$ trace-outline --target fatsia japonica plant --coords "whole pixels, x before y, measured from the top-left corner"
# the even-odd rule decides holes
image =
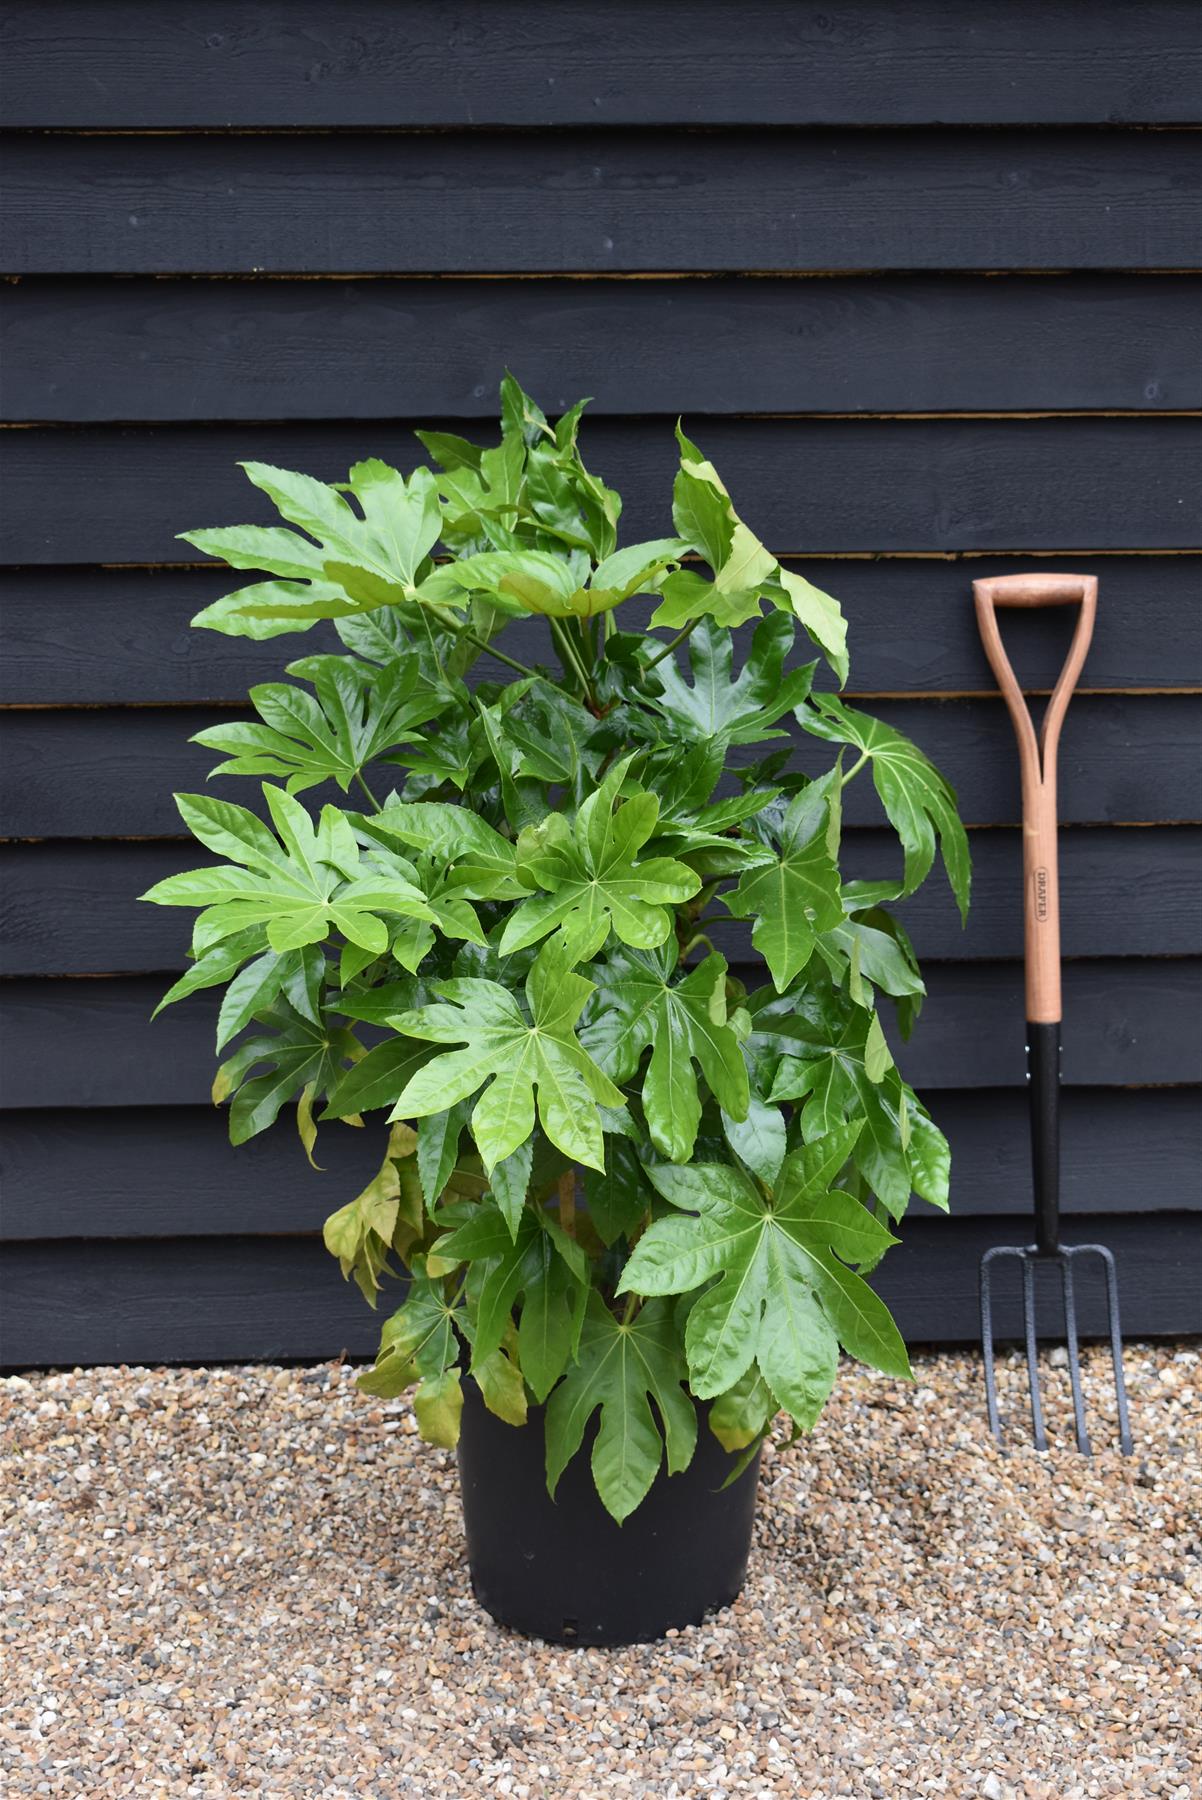
[[[576,442],[583,402],[553,425],[511,378],[505,379],[500,443],[486,449],[442,432],[417,434],[435,464],[405,476],[373,458],[336,485],[253,462],[243,466],[284,523],[187,532],[184,540],[233,566],[267,573],[199,614],[196,625],[262,640],[331,620],[345,653],[306,655],[249,695],[258,718],[200,732],[223,774],[262,778],[260,812],[208,794],[176,796],[183,823],[217,860],[157,884],[145,899],[198,908],[190,967],[162,1003],[222,984],[215,1091],[237,1144],[266,1129],[288,1103],[311,1161],[319,1121],[383,1122],[380,1173],[326,1222],[325,1243],[373,1304],[389,1276],[408,1276],[362,1389],[389,1398],[412,1387],[421,1432],[442,1446],[456,1442],[464,1377],[515,1427],[543,1403],[550,1490],[600,1411],[591,1463],[600,1499],[619,1521],[639,1505],[661,1465],[682,1471],[694,1453],[699,1399],[721,1444],[748,1458],[781,1410],[800,1432],[812,1427],[833,1385],[840,1350],[899,1377],[910,1373],[900,1333],[865,1278],[889,1246],[913,1192],[947,1206],[947,1143],[893,1063],[877,997],[895,1002],[905,1035],[924,990],[906,934],[885,908],[926,878],[938,848],[962,912],[970,887],[967,843],[949,784],[907,738],[814,684],[818,661],[790,661],[799,630],[844,685],[847,631],[837,603],[776,560],[741,519],[716,469],[681,430],[670,537],[619,545],[620,496],[584,467]],[[839,868],[842,794],[867,773],[900,840],[897,872],[845,882]],[[824,774],[800,773],[794,755],[807,736],[830,748]],[[344,804],[307,805],[299,796],[333,783]]]

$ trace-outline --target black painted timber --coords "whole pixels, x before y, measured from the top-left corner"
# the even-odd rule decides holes
[[[212,1046],[217,1005],[211,993],[198,994],[151,1019],[151,1013],[170,979],[142,975],[101,979],[14,979],[6,983],[7,1028],[0,1049],[0,1079],[8,1107],[27,1109],[71,1105],[92,1107],[185,1105],[208,1093],[216,1061]],[[1070,962],[1064,969],[1064,1080],[1069,1086],[1158,1085],[1202,1081],[1202,1034],[1198,1032],[1202,963],[1198,959],[1131,959]],[[929,964],[926,974],[928,996],[914,1041],[902,1047],[888,1017],[884,1020],[904,1075],[918,1088],[1022,1086],[1025,1076],[1022,971],[1014,962]],[[757,986],[762,971],[735,965],[734,974]]]
[[[914,1043],[897,1052],[950,1134],[954,1218],[918,1207],[880,1278],[910,1340],[974,1338],[976,1258],[990,1242],[1022,1240],[1030,1194],[1024,1086],[1017,773],[1011,731],[971,619],[972,577],[1045,568],[1100,576],[1099,627],[1060,749],[1065,993],[1064,1192],[1070,1234],[1103,1238],[1117,1251],[1129,1334],[1202,1330],[1197,1224],[1202,1198],[1199,861],[1202,523],[1197,506],[1201,212],[1199,36],[1193,0],[1021,0],[988,9],[948,0],[831,5],[633,0],[288,0],[0,0],[5,175],[0,255],[0,485],[0,800],[0,924],[3,1219],[11,1244],[0,1354],[13,1363],[367,1354],[378,1324],[311,1235],[374,1171],[384,1127],[322,1129],[314,1175],[287,1112],[273,1134],[235,1152],[208,1095],[214,995],[148,1019],[184,954],[187,913],[138,907],[137,891],[201,856],[183,840],[170,790],[201,787],[214,756],[186,745],[189,731],[247,714],[245,690],[298,653],[337,645],[329,628],[260,645],[187,630],[191,614],[252,577],[199,566],[177,531],[275,515],[235,466],[255,457],[337,480],[364,454],[413,466],[412,423],[492,438],[496,381],[507,364],[551,410],[592,392],[584,454],[625,493],[624,541],[666,531],[676,416],[716,461],[753,529],[844,604],[851,627],[851,698],[916,737],[958,785],[976,856],[975,908],[963,933],[941,874],[904,907],[931,989]],[[1064,610],[1005,621],[1019,680],[1036,697],[1056,679],[1070,618]],[[846,791],[848,872],[897,866],[867,774]],[[536,624],[507,640],[526,661],[549,654]],[[733,925],[720,938],[742,974],[748,935]],[[229,780],[211,790],[248,802],[256,784]],[[828,747],[807,743],[804,766],[826,767]]]
[[[675,413],[1126,410],[1156,412],[1202,406],[1201,283],[1195,277],[1013,277],[876,275],[808,282],[741,277],[658,283],[639,281],[187,281],[30,280],[0,289],[3,411],[13,420],[74,422],[348,418],[375,420],[425,409],[494,420],[496,369],[506,361],[548,410],[563,410],[576,399],[584,370],[597,414]]]
[[[9,1367],[64,1366],[79,1362],[142,1363],[304,1359],[373,1355],[389,1299],[373,1314],[353,1285],[344,1283],[318,1237],[43,1242],[7,1246],[3,1255],[11,1300],[0,1328],[0,1363]],[[979,1255],[995,1241],[1025,1241],[1017,1221],[914,1219],[873,1279],[910,1342],[973,1342],[978,1332],[976,1278]],[[1107,1241],[1123,1270],[1123,1315],[1129,1337],[1189,1333],[1196,1321],[1196,1215],[1168,1214],[1121,1217],[1083,1215],[1065,1222],[1066,1242]],[[1084,1336],[1096,1336],[1106,1328],[1102,1293],[1082,1272],[1077,1293],[1078,1320]],[[998,1336],[1015,1338],[1020,1330],[1017,1296],[1000,1293],[995,1311]]]
[[[88,975],[183,969],[193,916],[187,910],[138,904],[136,896],[183,865],[201,866],[212,860],[201,848],[177,842],[119,843],[91,840],[11,845],[5,856],[5,879],[0,898],[0,975]],[[1202,955],[1202,916],[1196,879],[1202,863],[1202,827],[1156,827],[1143,829],[1068,828],[1060,839],[1062,933],[1065,952],[1074,957]],[[965,930],[945,884],[934,879],[896,909],[921,959],[976,960],[1022,957],[1021,840],[1016,830],[985,830],[972,832],[974,871],[973,904]],[[873,878],[895,873],[900,859],[892,832],[868,829],[845,834],[843,864],[847,878]],[[718,947],[746,943],[747,929],[732,922]]]
[[[1202,445],[1202,430],[1194,417],[994,419],[937,418],[695,419],[687,424],[738,500],[748,523],[776,554],[1072,551],[1197,549],[1201,541],[1192,479]],[[176,539],[182,530],[239,522],[279,522],[273,508],[237,465],[255,459],[338,482],[363,455],[378,455],[407,471],[417,464],[420,449],[405,423],[382,424],[113,427],[27,429],[0,434],[0,475],[7,501],[0,527],[0,561],[19,564],[195,562],[196,551]],[[622,528],[631,541],[666,531],[676,453],[671,418],[638,421],[589,420],[580,438],[588,464],[627,496]],[[455,424],[437,417],[414,424]]]
[[[21,710],[0,713],[0,835],[8,837],[166,837],[183,833],[172,792],[201,790],[220,757],[186,740],[211,724],[247,715],[249,708],[216,710],[181,707]],[[1202,696],[1172,694],[1079,696],[1064,731],[1060,757],[1061,819],[1067,824],[1194,822],[1202,821],[1202,795],[1192,760],[1202,718]],[[975,825],[1016,824],[1020,816],[1019,781],[1008,720],[1000,698],[873,700],[871,712],[914,739],[955,784],[965,821]],[[881,809],[868,779],[858,779],[844,793],[844,817],[852,827],[880,823]],[[823,773],[833,760],[830,745],[796,731],[796,766],[811,773]],[[262,813],[260,786],[253,778],[215,777],[211,790]],[[331,785],[309,791],[309,801],[339,800],[339,791]],[[397,771],[382,763],[377,770],[384,793]],[[749,746],[737,759],[746,762],[759,752]]]
[[[860,269],[1181,269],[1202,263],[1201,179],[1192,132],[775,130],[759,127],[743,131],[685,133],[660,130],[363,135],[15,136],[7,149],[0,271],[33,274],[427,273],[802,272]]]
[[[227,703],[243,706],[249,686],[277,678],[288,655],[343,649],[330,626],[262,643],[189,628],[189,620],[204,607],[254,577],[220,568],[26,568],[0,576],[0,702],[25,705]],[[970,595],[974,577],[1045,570],[1050,559],[982,558],[789,559],[789,566],[840,599],[849,620],[853,658],[848,694],[988,692],[996,687],[979,642]],[[1084,690],[1202,688],[1202,557],[1071,556],[1072,569],[1100,578],[1100,609],[1082,684]],[[1032,690],[1049,690],[1063,661],[1072,622],[1061,609],[1013,613],[1005,622],[1006,646],[1022,682]],[[533,620],[509,625],[504,644],[527,663],[548,656],[546,626]],[[1053,569],[1070,561],[1066,552],[1050,562]]]
[[[807,4],[784,9],[772,0],[692,0],[685,24],[676,9],[633,0],[607,0],[602,12],[584,0],[458,0],[362,0],[341,9],[319,0],[175,0],[106,0],[102,32],[89,0],[12,0],[0,10],[0,35],[6,62],[5,122],[15,127],[439,127],[683,124],[884,124],[1171,123],[1200,117],[1196,11],[1182,0],[1055,0],[1009,0],[1005,7],[971,9],[958,0],[862,0],[852,12]]]
[[[10,1112],[0,1116],[0,1174],[7,1199],[0,1215],[0,1239],[30,1241],[68,1238],[285,1235],[319,1229],[325,1216],[372,1178],[382,1157],[382,1115],[374,1114],[363,1131],[337,1123],[320,1128],[317,1151],[321,1175],[309,1168],[291,1121],[237,1149],[229,1144],[222,1115],[197,1104],[139,1109],[60,1108]],[[1067,1212],[1105,1214],[1202,1211],[1202,1112],[1189,1088],[1138,1089],[1070,1088],[1064,1094],[1062,1204]],[[1022,1090],[932,1090],[929,1104],[951,1143],[955,1184],[954,1218],[1025,1216],[1031,1205],[1026,1099]],[[917,1202],[915,1217],[929,1210]]]

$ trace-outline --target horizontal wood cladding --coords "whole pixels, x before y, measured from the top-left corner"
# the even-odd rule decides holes
[[[300,281],[30,280],[0,288],[4,414],[11,420],[75,422],[347,418],[374,420],[424,412],[494,419],[498,370],[507,364],[552,413],[573,404],[584,384],[599,414],[1123,410],[1160,412],[1202,406],[1199,312],[1202,284],[1197,278],[1129,276],[1012,278],[896,275],[805,281],[749,278],[661,281]]]
[[[202,1104],[134,1110],[54,1109],[0,1114],[0,1172],[6,1193],[0,1236],[8,1240],[287,1235],[319,1230],[325,1217],[373,1178],[383,1155],[381,1114],[372,1115],[363,1131],[333,1124],[320,1130],[317,1151],[323,1174],[310,1170],[289,1117],[245,1146],[230,1146],[223,1116]],[[1194,1089],[1071,1089],[1064,1094],[1062,1204],[1069,1215],[1202,1211],[1197,1169],[1202,1158],[1202,1109]],[[934,1092],[930,1104],[952,1147],[952,1218],[1025,1216],[1032,1206],[1026,1095],[1012,1088]],[[931,1216],[923,1203],[915,1202],[913,1218]]]
[[[1190,132],[771,130],[700,133],[656,130],[359,136],[31,136],[13,138],[6,159],[7,219],[0,247],[0,270],[24,274],[477,273],[826,271],[856,269],[1180,269],[1202,263],[1202,223],[1196,141]]]
[[[215,1064],[213,1041],[217,1001],[212,994],[197,995],[150,1020],[167,980],[147,975],[86,980],[14,979],[4,985],[7,1025],[0,1051],[0,1084],[9,1108],[172,1106],[193,1104],[208,1094]],[[1172,1085],[1202,1080],[1202,1046],[1196,1026],[1202,989],[1202,963],[1194,960],[1071,961],[1065,968],[1064,1080],[1074,1086]],[[1022,966],[1000,963],[931,964],[926,971],[928,998],[912,1044],[895,1047],[904,1074],[919,1089],[1016,1086],[1025,1084]],[[750,967],[734,971],[755,986],[761,973]]]
[[[181,707],[160,709],[11,710],[0,714],[0,835],[19,838],[180,836],[182,829],[171,793],[202,790],[218,754],[187,742],[190,735],[233,714]],[[1060,814],[1064,824],[1197,822],[1202,808],[1193,762],[1202,701],[1197,695],[1083,696],[1075,698],[1060,746]],[[1020,818],[1019,779],[1011,729],[1000,698],[873,701],[870,711],[916,740],[956,786],[965,822],[976,825],[1013,824]],[[876,825],[882,817],[871,783],[860,778],[845,790],[845,819],[851,826]],[[830,746],[797,731],[797,767],[818,774],[831,765]],[[224,776],[211,790],[262,812],[263,802],[256,781]],[[340,800],[337,788],[311,790],[308,801]],[[378,774],[384,790],[395,771],[383,763]],[[755,749],[746,749],[737,760],[750,761]]]
[[[89,0],[11,0],[2,11],[7,124],[28,127],[342,127],[807,124],[1163,123],[1199,117],[1196,12],[1181,0],[1011,1],[997,8],[966,8],[960,0],[863,0],[855,6],[780,5],[773,0],[693,0],[687,13],[637,0],[524,0],[520,6],[489,0],[360,0],[349,10],[318,0],[105,1],[102,24]]]
[[[330,625],[261,643],[188,628],[190,617],[253,577],[223,569],[66,569],[6,571],[0,579],[0,704],[71,707],[80,704],[247,704],[247,689],[262,680],[276,680],[289,655],[344,648]],[[972,611],[972,580],[983,574],[1022,574],[1047,567],[1047,561],[1012,556],[939,562],[925,558],[854,559],[790,558],[787,565],[841,600],[851,629],[851,693],[991,693],[995,687]],[[1202,558],[1193,556],[1061,556],[1053,564],[1099,577],[1099,617],[1080,686],[1087,689],[1202,688]],[[1026,689],[1050,689],[1063,661],[1072,619],[1051,608],[1011,614],[1006,621],[1006,649]],[[533,620],[507,626],[506,647],[524,662],[552,661],[543,624]],[[634,600],[626,610],[640,621],[650,609]]]
[[[290,655],[343,648],[331,627],[320,625],[306,635],[255,642],[187,628],[197,611],[253,577],[223,569],[24,568],[0,576],[0,703],[45,705],[214,702],[244,704],[249,686],[277,678]],[[972,557],[966,560],[890,559],[789,559],[789,567],[839,597],[849,621],[853,663],[848,693],[989,692],[996,686],[982,650],[971,601],[971,583],[976,577],[1043,570],[1048,559]],[[1088,690],[1202,687],[1202,557],[1070,556],[1064,554],[1053,565],[1100,578],[1099,616],[1081,685]],[[1072,624],[1061,608],[1013,613],[1005,623],[1007,651],[1026,688],[1049,689],[1060,670]],[[545,626],[533,621],[509,626],[504,644],[523,661],[550,660]]]
[[[11,1368],[83,1364],[325,1359],[342,1352],[357,1358],[373,1355],[388,1302],[373,1314],[355,1287],[344,1282],[317,1237],[241,1238],[11,1244],[4,1253],[9,1298],[0,1330],[0,1362]],[[1024,1241],[1017,1221],[924,1219],[912,1221],[873,1279],[909,1342],[972,1343],[978,1335],[977,1270],[980,1254],[996,1241]],[[1132,1337],[1184,1335],[1202,1329],[1202,1307],[1195,1275],[1197,1216],[1168,1214],[1127,1217],[1085,1215],[1065,1222],[1066,1242],[1106,1241],[1119,1260],[1124,1330]],[[1104,1334],[1105,1312],[1100,1270],[1093,1259],[1078,1272],[1077,1313],[1084,1337]],[[1017,1293],[998,1277],[994,1322],[999,1339],[1019,1337],[1021,1326]],[[1059,1317],[1049,1287],[1048,1318]]]
[[[193,919],[187,910],[137,904],[135,896],[178,869],[213,860],[194,843],[110,843],[92,841],[9,845],[0,854],[0,975],[110,974],[183,969]],[[1197,877],[1202,861],[1202,827],[1140,829],[1069,829],[1060,836],[1062,938],[1066,955],[1077,957],[1202,955],[1202,909],[1198,905]],[[937,876],[897,909],[921,959],[964,960],[1022,957],[1021,839],[1015,830],[973,832],[973,904],[965,931],[947,888]],[[861,829],[845,834],[842,866],[849,879],[896,873],[901,856],[892,832]],[[745,942],[746,930],[731,923],[729,955]]]
[[[1193,488],[1202,430],[1194,418],[896,419],[699,419],[689,416],[688,428],[719,468],[746,520],[778,555],[901,552],[1167,550],[1197,548],[1202,538]],[[339,481],[356,459],[375,454],[408,471],[420,458],[409,426],[399,422],[364,431],[363,424],[34,428],[0,432],[0,478],[7,501],[0,523],[0,562],[26,564],[195,562],[196,552],[175,537],[183,529],[236,522],[277,522],[271,503],[248,483],[237,463],[251,458]],[[664,533],[677,457],[671,419],[588,421],[581,440],[588,464],[626,495],[622,535],[631,541]]]

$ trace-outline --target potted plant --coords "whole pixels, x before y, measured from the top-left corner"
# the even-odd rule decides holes
[[[814,684],[818,661],[788,664],[799,625],[842,685],[847,677],[846,627],[836,602],[775,560],[736,512],[716,469],[680,430],[672,535],[619,547],[620,496],[584,467],[576,442],[583,402],[553,425],[510,377],[496,446],[419,432],[435,465],[404,476],[373,458],[335,485],[251,462],[243,466],[285,523],[184,533],[187,542],[237,568],[268,572],[198,615],[196,625],[261,639],[332,621],[346,653],[305,656],[249,695],[259,718],[201,731],[222,773],[264,777],[258,812],[210,795],[177,795],[182,820],[216,861],[158,883],[144,899],[198,908],[190,967],[161,1003],[221,985],[215,1100],[227,1102],[235,1144],[265,1130],[288,1103],[310,1161],[319,1121],[387,1121],[380,1173],[325,1224],[326,1244],[374,1306],[385,1277],[408,1275],[361,1388],[387,1398],[411,1389],[421,1433],[460,1452],[472,1579],[496,1618],[549,1638],[610,1643],[652,1637],[735,1597],[746,1565],[759,1445],[781,1411],[799,1434],[815,1425],[844,1351],[895,1376],[910,1374],[902,1337],[866,1280],[914,1192],[947,1206],[947,1143],[896,1068],[876,1002],[887,995],[908,1032],[924,990],[906,934],[885,908],[927,877],[938,846],[962,912],[970,886],[967,842],[949,785],[912,742]],[[868,774],[901,840],[900,871],[848,882],[839,873],[842,792]],[[806,735],[834,757],[816,776],[792,766]],[[298,796],[333,783],[345,801],[311,808]]]

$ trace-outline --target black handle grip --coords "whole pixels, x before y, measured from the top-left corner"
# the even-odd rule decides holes
[[[1027,1022],[1028,1071],[1033,1185],[1036,1226],[1036,1247],[1042,1253],[1056,1253],[1059,1249],[1059,1118],[1060,1082],[1060,1027],[1057,1022]]]

